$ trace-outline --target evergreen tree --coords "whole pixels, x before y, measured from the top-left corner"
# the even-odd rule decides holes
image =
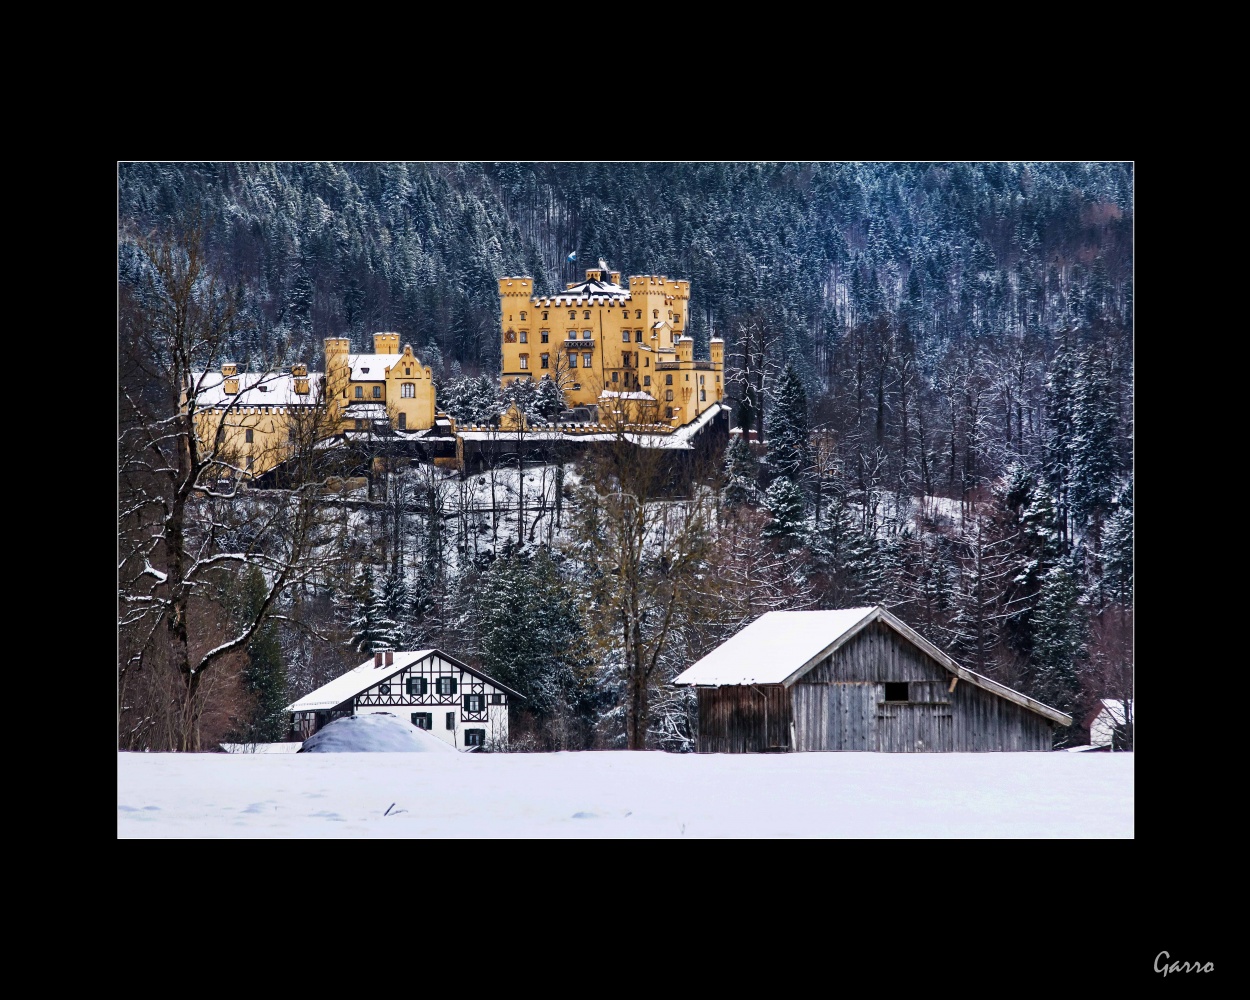
[[[805,503],[801,489],[790,479],[780,476],[768,487],[764,502],[771,519],[763,530],[763,537],[775,540],[784,548],[791,548],[803,543],[805,534]]]
[[[768,449],[768,461],[773,473],[800,485],[812,465],[807,399],[799,374],[793,364],[787,364],[782,375],[776,402],[770,417]]]
[[[759,465],[744,435],[733,435],[726,449],[724,465],[726,482],[724,490],[725,503],[732,507],[756,502],[758,490]]]
[[[1087,528],[1091,545],[1096,555],[1101,553],[1101,535],[1102,523],[1111,507],[1118,465],[1115,449],[1117,430],[1116,395],[1106,350],[1094,348],[1083,354],[1075,385],[1072,424],[1072,458],[1070,476],[1070,495],[1073,511]]]
[[[1076,573],[1067,559],[1045,572],[1033,621],[1033,649],[1031,659],[1033,696],[1061,711],[1071,712],[1076,708],[1079,695],[1079,662],[1084,654],[1085,633],[1084,618],[1078,607],[1079,592]]]
[[[350,618],[348,625],[351,634],[345,643],[358,653],[368,654],[378,650],[393,649],[393,634],[397,624],[387,615],[385,599],[375,587],[375,578],[372,565],[367,563],[350,592],[348,603]]]
[[[537,383],[532,403],[535,413],[548,422],[553,421],[566,406],[563,394],[554,380],[545,375]]]
[[[243,689],[253,698],[248,713],[230,735],[229,741],[243,743],[282,742],[288,729],[285,707],[288,703],[284,662],[277,626],[269,621],[256,632],[246,648],[247,663],[242,672]],[[243,579],[241,599],[249,615],[254,615],[265,597],[266,589],[263,575],[258,567],[248,567]]]

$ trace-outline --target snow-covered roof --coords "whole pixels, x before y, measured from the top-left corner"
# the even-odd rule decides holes
[[[628,289],[610,281],[587,279],[551,296],[535,297],[535,302],[540,301],[545,305],[578,305],[583,303],[596,304],[613,304],[629,300],[631,295]]]
[[[709,686],[763,684],[782,684],[789,687],[799,680],[805,673],[872,622],[879,620],[903,636],[957,677],[1065,726],[1072,724],[1072,717],[1010,688],[963,667],[905,623],[880,606],[826,611],[770,611],[673,679],[673,684],[685,686]]]
[[[673,683],[680,685],[706,685],[781,684],[803,666],[824,657],[826,649],[874,612],[873,606],[852,609],[817,611],[768,612],[677,676]]]
[[[387,367],[393,367],[403,355],[389,354],[363,354],[349,355],[348,363],[351,369],[351,381],[385,381]]]
[[[656,402],[655,398],[649,394],[644,392],[627,392],[603,391],[600,395],[600,399],[605,397],[612,398],[642,400],[652,402]]]
[[[256,406],[312,405],[317,402],[317,381],[321,376],[321,372],[309,372],[307,378],[310,391],[306,393],[296,393],[294,389],[294,378],[288,373],[238,373],[239,393],[229,394],[224,391],[225,377],[219,372],[191,372],[192,384],[200,384],[200,389],[197,398],[197,406],[202,408],[230,404],[241,407]]]
[[[482,679],[515,697],[524,698],[519,693],[485,674],[436,649],[425,649],[416,651],[393,651],[393,663],[375,666],[375,658],[371,657],[359,666],[350,670],[286,707],[286,712],[303,712],[332,708],[351,699],[372,687],[431,655],[436,654],[449,663]]]
[[[386,408],[384,404],[377,402],[355,402],[348,405],[344,411],[345,417],[361,419],[368,418],[377,419],[386,418]]]

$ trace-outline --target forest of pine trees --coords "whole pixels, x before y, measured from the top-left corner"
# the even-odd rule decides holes
[[[629,609],[640,623],[663,620],[671,636],[656,653],[644,721],[649,745],[689,750],[693,706],[663,681],[765,610],[882,603],[966,665],[1079,717],[1098,698],[1131,696],[1133,616],[1133,164],[1119,163],[126,163],[118,165],[118,276],[123,305],[151,279],[145,238],[197,220],[205,258],[233,318],[218,347],[243,366],[278,349],[319,369],[322,338],[347,335],[359,350],[374,330],[396,330],[435,371],[439,407],[462,421],[482,423],[509,403],[543,415],[559,406],[558,386],[498,392],[498,276],[528,274],[542,293],[582,275],[565,258],[604,259],[623,274],[661,273],[691,281],[691,333],[702,356],[712,335],[725,337],[727,398],[754,444],[735,435],[724,458],[640,534],[683,531],[691,559],[678,570],[639,551],[636,570],[650,602]],[[335,513],[342,529],[333,565],[281,593],[273,626],[258,630],[203,697],[222,701],[200,719],[214,738],[272,735],[277,701],[295,698],[380,649],[438,645],[533,696],[516,733],[534,747],[626,746],[629,666],[596,616],[613,602],[598,544],[628,512],[603,506],[602,497],[622,483],[552,456],[545,463],[462,478],[426,467],[394,471],[367,499]],[[118,739],[132,746],[160,744],[159,712],[122,705]],[[206,645],[256,593],[246,576],[204,624]],[[121,365],[123,398],[158,396],[142,370]],[[132,618],[118,613],[123,650]],[[119,320],[119,358],[130,327]],[[500,618],[496,597],[516,613]]]

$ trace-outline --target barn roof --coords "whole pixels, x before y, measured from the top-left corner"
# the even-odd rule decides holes
[[[882,621],[957,677],[1064,726],[1072,724],[1072,717],[999,683],[962,667],[941,650],[881,606],[824,611],[774,611],[765,614],[676,677],[672,683],[682,686],[710,687],[756,684],[780,684],[790,688],[807,672],[874,621]]]
[[[285,712],[301,712],[330,709],[357,696],[377,684],[399,673],[406,668],[434,654],[461,669],[516,697],[524,699],[522,695],[491,677],[436,649],[426,649],[415,651],[393,651],[393,663],[376,666],[372,656],[359,666],[350,670],[286,707]]]

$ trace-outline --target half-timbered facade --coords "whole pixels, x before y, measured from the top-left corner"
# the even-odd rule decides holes
[[[345,716],[383,712],[393,714],[435,734],[459,749],[507,741],[508,731],[508,708],[510,699],[524,697],[485,674],[436,649],[413,651],[378,651],[366,662],[299,699],[285,709],[291,716],[291,739],[304,740],[333,720]]]
[[[978,751],[1051,751],[1055,725],[1071,726],[1071,717],[993,680],[966,669],[881,606],[840,610],[767,613],[674,679],[675,685],[695,687],[698,695],[699,752],[744,752],[769,750],[923,752]]]

